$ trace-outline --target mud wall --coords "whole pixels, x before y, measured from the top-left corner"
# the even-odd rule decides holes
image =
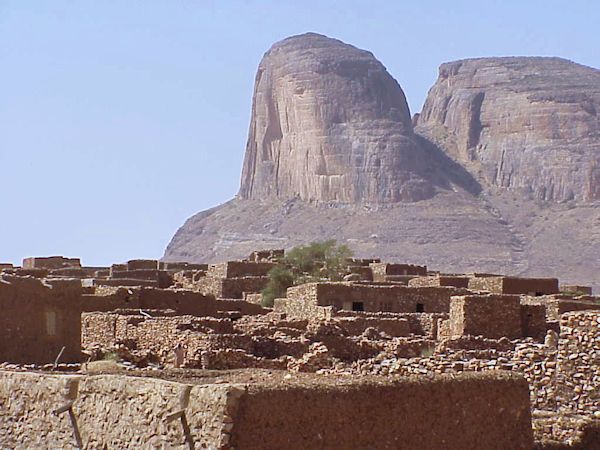
[[[439,377],[432,382],[407,379],[391,384],[374,384],[300,387],[296,386],[267,388],[250,386],[247,394],[241,397],[238,412],[231,435],[232,446],[243,449],[393,449],[397,448],[439,450],[446,449],[531,449],[533,445],[529,407],[528,386],[524,379],[505,373],[498,373],[492,376],[460,376],[455,378]]]
[[[0,443],[3,448],[20,449],[41,448],[74,448],[73,426],[67,411],[55,416],[52,411],[71,404],[84,449],[188,449],[181,420],[166,422],[167,415],[184,410],[195,448],[226,449],[383,449],[398,448],[435,450],[448,449],[532,449],[533,443],[527,383],[519,376],[504,372],[449,377],[439,376],[432,379],[403,379],[393,382],[348,382],[306,381],[301,383],[190,385],[149,378],[128,377],[120,375],[68,376],[0,371]]]

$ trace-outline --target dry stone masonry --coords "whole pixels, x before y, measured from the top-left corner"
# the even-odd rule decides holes
[[[510,442],[500,448],[549,449],[593,449],[600,430],[600,402],[598,391],[600,372],[600,301],[583,288],[558,290],[557,279],[522,278],[480,273],[467,274],[428,272],[426,266],[349,259],[345,279],[359,277],[354,281],[318,281],[294,286],[270,308],[260,306],[260,289],[246,280],[267,280],[269,270],[283,258],[281,251],[258,251],[246,260],[207,265],[137,260],[103,269],[63,265],[67,258],[35,259],[30,270],[6,266],[0,273],[0,304],[8,313],[2,319],[0,404],[9,414],[0,419],[0,444],[12,448],[27,448],[45,442],[58,448],[80,439],[84,448],[162,448],[186,448],[191,440],[208,448],[304,448],[317,445],[312,439],[321,432],[324,442],[348,442],[348,448],[393,448],[404,427],[422,427],[433,413],[426,409],[411,410],[419,422],[402,424],[389,418],[395,409],[408,407],[403,389],[423,389],[424,397],[415,404],[436,405],[436,422],[419,439],[433,449],[447,448],[449,442],[460,442],[460,448],[473,448],[451,422],[455,410],[440,411],[445,380],[462,379],[461,389],[475,389],[477,398],[460,396],[453,402],[466,416],[491,401],[500,402],[515,385],[530,386],[497,411],[502,414],[509,410],[515,427],[504,419],[501,427],[480,419],[487,414],[473,415],[473,429]],[[129,284],[141,271],[164,271],[170,280],[168,288]],[[345,428],[348,422],[369,425],[375,411],[386,416],[386,427],[375,435]],[[310,420],[297,416],[292,427],[272,413],[290,402],[301,405]],[[331,422],[330,404],[354,418]],[[239,283],[235,297],[222,289],[206,289],[210,285],[227,286],[223,282]],[[384,389],[388,398],[404,398],[393,406],[377,397]],[[406,384],[405,377],[416,377],[416,385]],[[108,425],[94,426],[99,416]],[[265,382],[263,377],[275,377],[279,382]],[[114,286],[95,281],[113,279]],[[223,385],[213,381],[224,375]],[[294,384],[305,376],[308,383]],[[119,279],[118,272],[131,273]]]

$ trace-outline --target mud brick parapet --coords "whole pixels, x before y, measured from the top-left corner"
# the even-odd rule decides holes
[[[81,314],[82,310],[81,285],[80,280],[58,279],[42,281],[34,278],[0,275],[0,307],[2,311],[0,315],[0,360],[26,364],[30,363],[41,364],[54,362],[61,352],[60,362],[79,362],[81,357]]]
[[[412,279],[408,281],[408,286],[413,287],[440,286],[448,286],[460,288],[468,288],[469,282],[469,277],[453,276],[445,276],[441,275],[439,276],[428,276],[424,277],[420,276]]]
[[[89,312],[96,311],[112,311],[118,309],[170,309],[175,311],[179,314],[202,316],[214,316],[217,312],[217,304],[214,296],[185,290],[169,290],[150,288],[121,288],[108,288],[104,290],[98,290],[95,295],[83,295],[83,311]]]
[[[184,430],[179,420],[167,421],[170,415],[184,413],[195,448],[289,450],[313,448],[383,449],[396,448],[425,448],[431,450],[489,448],[532,449],[533,443],[527,384],[522,377],[508,373],[438,376],[426,379],[404,378],[393,381],[349,381],[328,385],[317,381],[299,383],[211,384],[188,385],[156,379],[129,377],[118,375],[72,376],[0,372],[0,403],[5,406],[0,418],[0,440],[6,448],[71,448],[74,444],[72,423],[66,414],[56,416],[51,412],[70,403],[85,449],[116,448],[187,448]],[[290,405],[294,405],[294,414],[290,414]]]
[[[413,276],[427,276],[427,267],[408,264],[376,263],[378,262],[369,264],[372,271],[374,281],[388,281],[390,277],[414,275]]]
[[[74,267],[79,268],[81,267],[81,263],[79,258],[68,258],[61,256],[52,256],[50,257],[32,257],[23,259],[22,267],[25,269],[58,269]]]
[[[269,271],[275,266],[275,263],[265,262],[235,261],[230,261],[222,263],[209,265],[207,275],[210,276],[224,278],[229,278],[252,277],[266,276]]]
[[[242,299],[245,293],[260,293],[266,286],[269,279],[265,276],[257,276],[234,278],[221,278],[207,275],[194,282],[194,286],[198,291],[208,295],[213,295],[218,298],[229,298]]]
[[[486,291],[496,294],[503,294],[518,295],[522,294],[535,296],[555,294],[559,292],[558,287],[558,279],[554,278],[527,278],[496,276],[472,276],[469,280],[468,289],[478,291]]]

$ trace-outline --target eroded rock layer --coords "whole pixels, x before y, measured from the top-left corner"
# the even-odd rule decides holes
[[[433,196],[436,182],[431,175],[431,167],[435,165],[426,151],[422,149],[414,135],[408,106],[403,91],[382,65],[371,53],[333,39],[312,33],[286,39],[274,45],[263,57],[256,76],[250,128],[243,169],[240,191],[241,198],[263,199],[269,197],[284,199],[297,197],[309,201],[358,203],[380,203],[421,200]]]
[[[417,130],[438,143],[459,162],[463,163],[487,185],[521,189],[536,199],[554,201],[591,201],[600,199],[600,71],[559,58],[530,57],[469,59],[442,64],[439,70],[439,78],[429,92],[424,108],[418,119]]]

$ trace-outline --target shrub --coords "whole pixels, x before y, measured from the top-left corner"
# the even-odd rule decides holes
[[[281,263],[276,266],[268,273],[269,281],[262,293],[263,297],[261,303],[265,307],[272,307],[275,298],[284,297],[288,287],[322,279],[337,281],[341,280],[345,274],[347,266],[347,261],[352,255],[351,250],[345,245],[338,245],[334,239],[321,242],[314,242],[307,245],[297,246],[288,252]]]
[[[274,303],[274,299],[280,297],[284,297],[286,293],[287,288],[294,284],[294,278],[289,269],[281,265],[277,265],[268,272],[269,280],[267,286],[263,289],[262,294],[261,306],[272,307]]]

